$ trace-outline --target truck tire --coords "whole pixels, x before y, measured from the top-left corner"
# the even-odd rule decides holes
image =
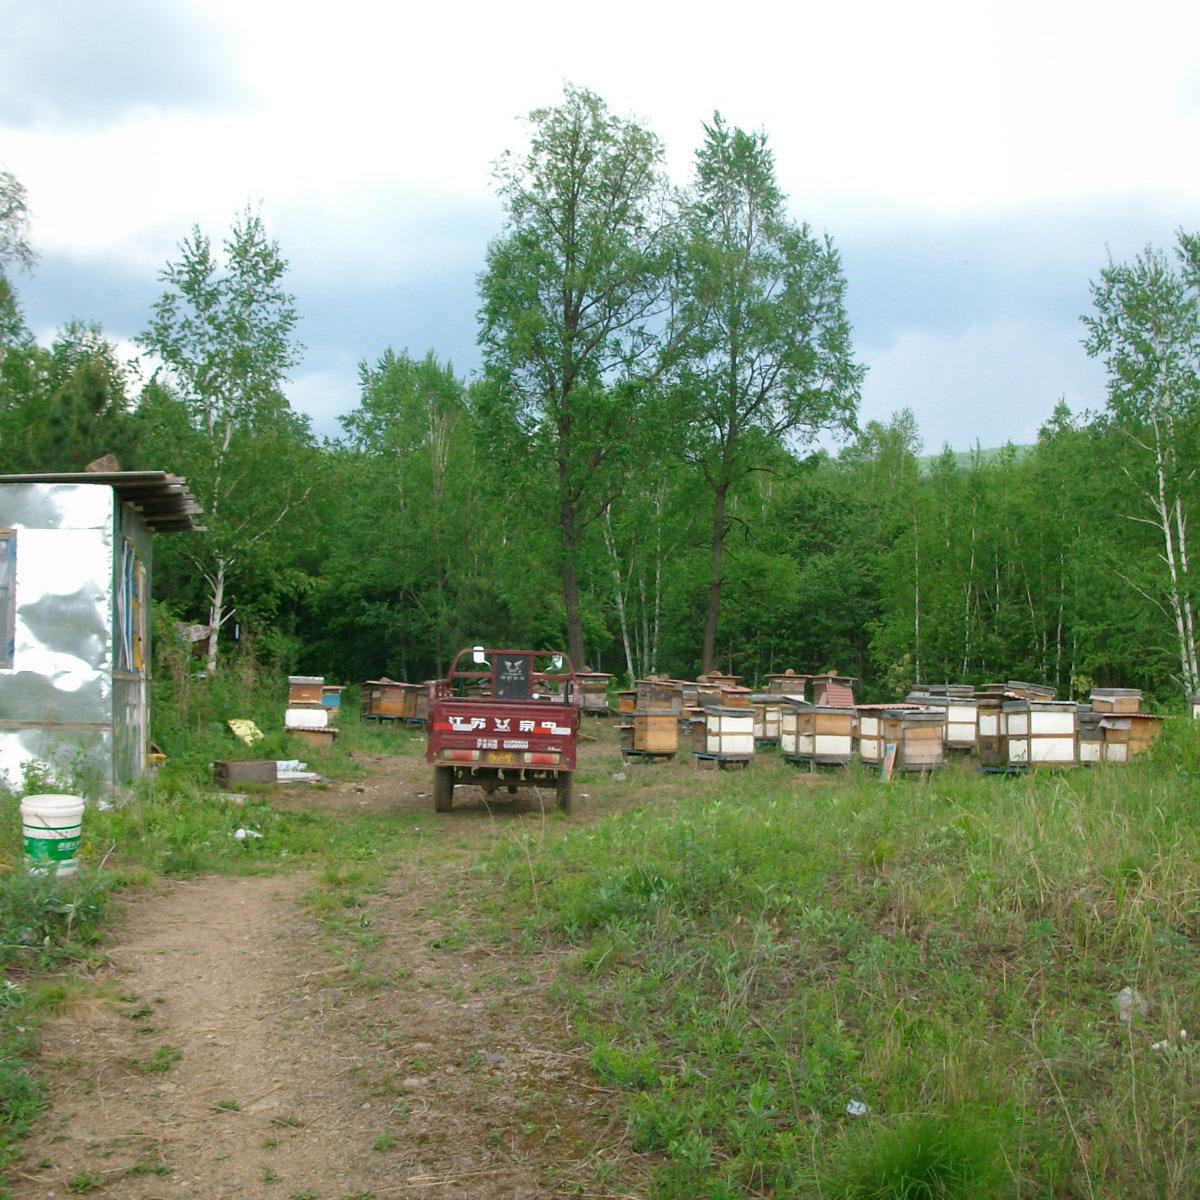
[[[573,792],[573,772],[560,772],[556,778],[556,788],[557,808],[565,814],[569,814],[572,810]]]
[[[434,772],[434,802],[435,810],[440,813],[447,813],[452,810],[454,783],[454,768],[437,766]]]

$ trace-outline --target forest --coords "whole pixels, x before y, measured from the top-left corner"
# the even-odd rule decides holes
[[[1180,230],[1175,245],[1096,265],[1090,310],[1080,314],[1080,352],[1102,360],[1109,380],[1105,408],[1079,415],[1050,395],[1037,444],[957,452],[924,445],[911,412],[860,425],[857,414],[863,376],[844,302],[848,285],[833,237],[796,220],[777,183],[768,136],[712,118],[685,188],[668,181],[660,139],[586,90],[567,86],[559,104],[529,114],[529,144],[498,159],[494,177],[505,215],[478,273],[479,370],[466,377],[432,347],[378,346],[360,362],[360,397],[335,438],[319,438],[286,398],[287,379],[304,354],[285,252],[250,205],[222,232],[184,231],[129,364],[103,329],[81,319],[39,344],[22,318],[20,279],[36,267],[36,220],[19,179],[0,171],[0,472],[71,471],[109,453],[124,467],[182,474],[204,509],[204,534],[158,539],[154,591],[162,618],[212,626],[209,671],[249,639],[263,662],[344,681],[435,677],[463,644],[567,646],[577,666],[636,676],[720,668],[749,678],[787,667],[854,674],[865,699],[894,698],[915,681],[1039,680],[1084,697],[1092,685],[1141,687],[1161,706],[1200,690],[1195,625],[1200,594],[1189,537],[1200,458],[1200,235]]]

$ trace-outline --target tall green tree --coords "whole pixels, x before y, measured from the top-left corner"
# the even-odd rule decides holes
[[[1200,239],[1180,232],[1174,264],[1163,251],[1150,246],[1129,264],[1109,263],[1092,287],[1094,313],[1083,318],[1088,334],[1084,344],[1089,354],[1104,360],[1108,375],[1108,412],[1114,428],[1125,440],[1128,451],[1121,469],[1130,489],[1132,505],[1120,515],[1153,531],[1162,565],[1153,581],[1123,572],[1126,582],[1170,622],[1178,649],[1179,681],[1188,693],[1200,692],[1200,661],[1196,635],[1197,579],[1193,566],[1189,523],[1197,508],[1197,472],[1200,468]]]
[[[556,548],[570,655],[577,666],[586,659],[580,576],[585,537],[619,491],[633,428],[646,397],[645,382],[660,369],[663,323],[668,307],[671,220],[661,170],[663,149],[655,136],[636,122],[619,118],[594,93],[568,85],[560,105],[533,111],[531,144],[525,155],[505,155],[496,166],[498,189],[506,210],[506,229],[490,246],[481,282],[481,346],[496,400],[512,410],[515,441],[502,449],[508,471],[547,467],[552,475]]]
[[[697,154],[693,195],[686,209],[688,240],[681,307],[681,325],[689,331],[679,371],[680,390],[694,436],[690,453],[712,494],[710,577],[702,656],[704,670],[714,669],[726,546],[731,526],[729,503],[731,489],[764,464],[769,446],[810,442],[823,430],[849,428],[854,421],[863,369],[854,362],[841,263],[833,244],[788,217],[765,134],[728,127],[717,113]]]
[[[19,180],[8,170],[0,169],[0,351],[28,337],[9,273],[14,269],[30,270],[36,259],[30,238],[30,217],[26,190]]]
[[[238,217],[218,251],[197,226],[179,245],[179,259],[166,267],[160,277],[166,286],[138,343],[162,362],[156,376],[178,397],[186,415],[185,429],[171,432],[170,401],[161,394],[154,413],[145,415],[168,435],[158,440],[187,471],[190,484],[204,508],[206,530],[192,556],[205,582],[211,632],[208,669],[215,670],[221,629],[235,614],[229,591],[231,573],[256,554],[309,492],[290,457],[309,440],[307,422],[291,410],[282,387],[303,349],[293,336],[298,317],[293,298],[282,283],[287,267],[277,243],[269,238],[260,217],[248,209]]]

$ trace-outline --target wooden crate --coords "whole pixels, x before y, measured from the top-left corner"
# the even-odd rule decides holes
[[[1106,689],[1093,689],[1090,697],[1092,711],[1097,713],[1127,715],[1138,713],[1141,706],[1142,692],[1136,689],[1110,688]]]
[[[885,748],[890,745],[897,746],[893,770],[900,772],[925,772],[940,768],[945,762],[945,717],[942,711],[913,708],[888,709],[883,715],[882,725]]]
[[[1007,718],[1008,762],[1010,766],[1030,769],[1047,768],[1065,769],[1078,765],[1078,714],[1076,705],[1069,701],[1016,700],[1003,703],[1003,710]]]
[[[240,760],[218,761],[213,763],[215,786],[226,789],[235,788],[246,783],[275,783],[277,779],[277,760],[270,760]]]
[[[747,758],[753,756],[755,749],[753,725],[753,711],[749,708],[710,706],[703,709],[703,720],[693,723],[693,753],[732,758]]]
[[[673,714],[653,714],[635,713],[633,721],[633,737],[632,748],[638,751],[657,754],[675,753],[678,749],[679,727],[678,719]]]
[[[321,706],[324,681],[324,677],[289,676],[288,681],[289,692],[288,701],[290,707],[297,707],[305,705]]]

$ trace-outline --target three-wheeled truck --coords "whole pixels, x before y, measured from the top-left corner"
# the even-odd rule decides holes
[[[473,648],[458,652],[445,679],[431,682],[426,761],[434,766],[434,804],[437,812],[451,811],[455,785],[476,785],[489,796],[502,788],[513,795],[521,788],[554,787],[558,808],[570,812],[580,719],[579,690],[574,670],[567,656],[561,652]]]

